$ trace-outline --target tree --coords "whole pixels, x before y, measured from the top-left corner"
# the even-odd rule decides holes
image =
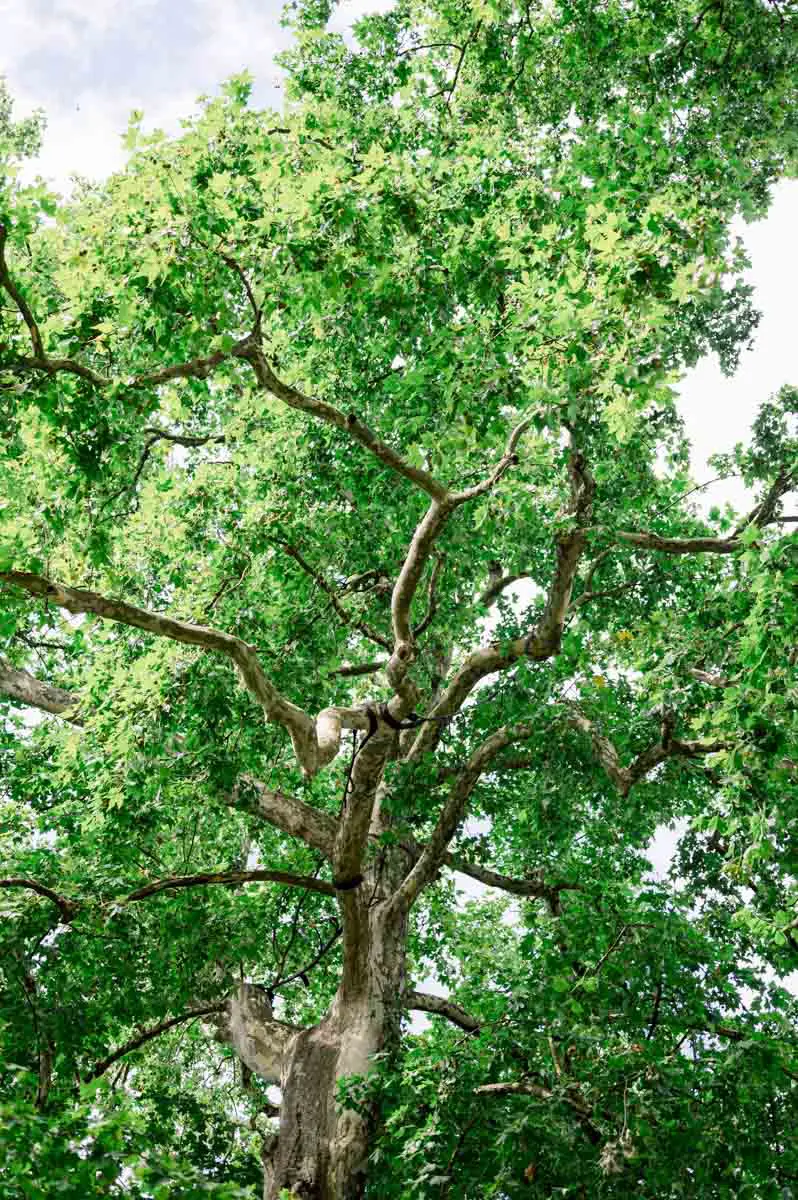
[[[713,350],[729,371],[757,322],[729,218],[764,214],[771,183],[795,167],[796,13],[777,0],[636,0],[632,3],[406,0],[357,24],[354,46],[325,30],[329,4],[295,3],[285,114],[252,111],[247,77],[233,79],[171,138],[130,122],[126,170],[60,201],[16,173],[38,136],[0,104],[4,177],[0,232],[2,457],[3,814],[2,1037],[6,1102],[0,1196],[254,1194],[261,1146],[265,1197],[788,1196],[798,1175],[796,1001],[780,981],[798,962],[795,814],[798,753],[796,484],[798,391],[787,386],[763,405],[750,442],[717,459],[718,474],[740,474],[755,496],[747,513],[701,510],[672,388],[684,366]],[[683,831],[672,877],[653,880],[645,852],[657,828],[675,821]],[[463,879],[494,889],[464,904]]]

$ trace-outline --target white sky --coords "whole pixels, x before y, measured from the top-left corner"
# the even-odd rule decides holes
[[[39,106],[47,112],[48,128],[38,170],[63,188],[72,173],[101,178],[124,162],[120,138],[132,108],[144,110],[145,125],[177,132],[179,119],[191,113],[197,96],[212,91],[228,76],[247,68],[255,75],[255,104],[281,108],[280,78],[272,57],[288,44],[288,34],[279,24],[282,0],[0,0],[0,75],[5,75],[16,101],[18,117]],[[753,263],[749,275],[762,318],[752,350],[745,352],[735,378],[723,378],[714,360],[705,360],[688,374],[680,389],[681,407],[694,447],[693,467],[696,483],[712,477],[705,460],[712,451],[727,450],[746,436],[758,403],[784,383],[798,384],[798,339],[795,328],[794,282],[798,277],[798,180],[778,185],[769,217],[753,226],[738,225]],[[392,0],[343,0],[334,23],[344,30],[363,12],[389,8]],[[707,490],[705,502],[746,504],[738,484],[726,481]],[[664,831],[652,850],[655,867],[661,871],[672,853],[675,836]]]

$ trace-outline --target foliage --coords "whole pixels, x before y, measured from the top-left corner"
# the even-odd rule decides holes
[[[335,819],[345,805],[368,706],[404,697],[394,661],[404,596],[415,626],[414,709],[437,720],[426,754],[396,755],[385,767],[382,828],[367,863],[433,842],[452,782],[497,729],[525,730],[473,781],[450,848],[466,866],[516,882],[512,901],[458,895],[465,878],[437,865],[410,918],[409,972],[418,987],[431,978],[473,1018],[472,1026],[408,1024],[366,1077],[341,1083],[340,1104],[380,1111],[368,1197],[788,1197],[798,1176],[796,999],[782,984],[798,963],[798,529],[795,525],[798,390],[787,386],[763,403],[748,446],[718,447],[717,472],[741,475],[753,496],[749,513],[702,509],[674,396],[681,370],[712,351],[731,372],[757,321],[730,218],[763,216],[772,182],[794,169],[797,140],[795,12],[778,2],[407,0],[357,23],[355,44],[325,30],[330,4],[295,0],[285,114],[254,112],[245,75],[232,80],[170,139],[132,117],[125,171],[62,198],[20,180],[18,161],[36,151],[39,120],[15,125],[0,92],[0,415],[2,898],[0,1032],[4,1114],[0,1197],[253,1195],[271,1129],[266,1086],[213,1037],[214,1014],[240,979],[260,985],[282,1020],[308,1026],[328,1010],[342,975],[341,912],[333,894],[251,879],[133,894],[159,879],[271,869],[327,885],[334,876],[320,851],[265,817],[242,781],[253,777]],[[354,711],[340,754],[316,774],[291,754],[290,726],[237,677],[209,629],[255,648],[272,687],[305,712]],[[437,527],[410,592],[402,581],[435,480],[452,495],[490,477],[499,475]],[[653,880],[646,848],[663,825],[680,831],[669,879]],[[434,706],[486,646],[497,664],[442,713]],[[130,618],[131,605],[205,631],[192,640]],[[505,455],[509,432],[525,420],[524,437]],[[70,718],[32,719],[29,703]]]

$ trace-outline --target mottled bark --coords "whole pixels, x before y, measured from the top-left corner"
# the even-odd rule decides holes
[[[345,974],[335,1000],[321,1021],[311,1028],[294,1031],[274,1020],[267,995],[244,983],[230,1003],[223,1033],[249,1068],[269,1082],[281,1084],[280,1126],[265,1173],[264,1200],[277,1200],[284,1188],[297,1200],[358,1200],[364,1194],[369,1147],[377,1115],[374,1105],[353,1108],[340,1098],[340,1081],[370,1076],[376,1055],[397,1042],[405,987],[406,917],[381,899],[380,871],[372,870],[355,895],[346,897],[350,920],[356,919],[362,940],[356,961]]]

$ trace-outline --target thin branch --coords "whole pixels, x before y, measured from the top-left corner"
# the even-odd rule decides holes
[[[423,619],[412,631],[413,639],[416,639],[429,628],[437,612],[437,587],[444,560],[442,555],[436,555],[429,582],[427,611]]]
[[[409,47],[397,52],[397,57],[401,57],[424,49],[441,48],[448,48],[455,49],[462,52],[463,48],[461,44],[446,42],[434,42],[430,43],[423,43]]]
[[[734,681],[728,677],[695,668],[691,668],[688,673],[694,678],[710,686],[721,688],[726,688],[734,686]]]
[[[675,739],[672,735],[674,717],[670,713],[663,721],[660,739],[638,755],[628,767],[621,766],[617,748],[583,712],[573,708],[568,718],[569,724],[590,737],[596,758],[621,795],[626,796],[633,785],[643,778],[655,767],[670,757],[700,758],[729,748],[730,743],[719,740],[711,742],[685,741]]]
[[[365,622],[352,615],[340,602],[334,588],[307,561],[296,547],[287,543],[281,543],[286,552],[317,585],[330,599],[332,606],[342,623],[357,629],[369,640],[389,651],[392,647],[391,642]]]
[[[306,976],[319,964],[340,938],[343,926],[336,924],[333,932],[310,961],[297,971],[290,975],[276,980],[268,986],[267,990],[275,992],[293,982]]]
[[[409,908],[420,893],[436,876],[446,857],[447,848],[464,818],[468,801],[477,782],[499,752],[511,743],[534,736],[537,727],[530,724],[520,724],[516,726],[504,726],[494,732],[480,745],[457,776],[449,796],[442,808],[434,829],[420,856],[395,894],[392,902],[399,907]]]
[[[657,982],[651,1016],[646,1034],[646,1039],[650,1040],[653,1036],[658,1025],[663,991],[663,976],[661,972]]]
[[[217,1003],[203,1007],[192,1009],[178,1016],[163,1021],[143,1031],[113,1051],[105,1058],[97,1062],[85,1078],[87,1082],[97,1078],[103,1074],[118,1060],[178,1025],[187,1021],[207,1015],[225,1012],[225,1003]]]
[[[408,1008],[442,1016],[452,1023],[470,1033],[480,1033],[480,1022],[460,1006],[453,1001],[434,995],[417,991],[410,991],[405,994],[404,1005]]]
[[[435,747],[441,736],[444,717],[456,714],[479,682],[489,675],[509,668],[525,657],[540,662],[554,656],[559,652],[577,570],[587,536],[587,527],[595,491],[595,483],[582,454],[573,447],[569,459],[571,494],[570,510],[574,518],[573,527],[559,536],[556,546],[556,563],[541,617],[530,634],[505,643],[497,643],[478,649],[469,656],[428,713],[427,718],[407,756],[407,761],[415,761]]]
[[[162,892],[200,886],[240,884],[251,882],[273,882],[330,896],[335,896],[336,892],[332,884],[312,877],[303,876],[277,870],[256,869],[249,871],[208,872],[185,876],[175,876],[152,882],[127,895],[124,899],[125,903],[137,902]]]
[[[515,1095],[526,1095],[545,1100],[558,1100],[569,1105],[582,1115],[587,1116],[590,1110],[585,1107],[583,1103],[572,1097],[561,1095],[541,1085],[526,1081],[514,1081],[512,1082],[501,1082],[482,1085],[475,1088],[475,1094],[482,1095],[502,1096]]]
[[[35,357],[39,359],[45,359],[45,352],[39,328],[32,311],[26,299],[11,277],[7,264],[5,253],[8,232],[6,226],[0,222],[0,287],[4,288],[18,309],[28,329]]]
[[[260,329],[262,314],[261,306],[258,305],[248,278],[245,272],[235,258],[220,249],[217,252],[224,263],[237,274],[242,283],[249,303],[253,313],[256,331]]]
[[[589,603],[600,599],[611,598],[625,593],[638,586],[639,580],[634,578],[633,580],[606,589],[595,591],[583,591],[573,602],[572,608],[576,610]]]
[[[69,924],[73,919],[79,907],[77,902],[60,895],[48,886],[26,877],[0,879],[0,888],[6,889],[13,888],[28,889],[45,898],[58,907],[62,923]]]
[[[526,1095],[541,1100],[563,1103],[573,1110],[585,1133],[595,1145],[602,1141],[601,1133],[591,1120],[592,1112],[580,1095],[571,1094],[567,1091],[554,1091],[545,1086],[528,1081],[515,1081],[482,1085],[474,1089],[475,1094],[500,1097],[514,1095]]]
[[[376,436],[370,428],[361,422],[355,413],[344,414],[324,401],[307,395],[277,377],[255,339],[249,338],[232,352],[249,362],[261,387],[291,408],[303,412],[339,429],[370,451],[377,459],[433,498],[441,501],[448,496],[445,487],[426,471],[411,465],[399,454]]]
[[[96,387],[106,389],[116,381],[71,358],[52,357],[46,352],[40,330],[30,306],[11,276],[5,254],[8,229],[0,222],[0,285],[13,300],[29,332],[33,353],[33,357],[21,357],[15,362],[7,365],[5,369],[16,373],[30,370],[39,371],[52,376],[61,372],[77,375]],[[248,338],[236,344],[228,351],[221,351],[156,370],[139,373],[126,380],[125,385],[130,388],[151,387],[179,378],[205,378],[213,368],[232,357],[244,358],[250,342]]]
[[[749,526],[764,527],[777,519],[776,510],[779,499],[790,490],[795,478],[795,470],[781,470],[762,499],[740,522],[730,535],[723,537],[711,536],[689,537],[666,537],[653,532],[616,531],[613,536],[617,539],[642,549],[648,549],[674,555],[706,553],[730,554],[746,548],[741,536]]]
[[[453,79],[446,96],[446,107],[448,111],[451,106],[451,102],[458,82],[468,47],[477,37],[482,25],[482,21],[478,21],[464,43],[461,50],[456,67]]]
[[[489,476],[474,486],[457,493],[453,493],[451,499],[453,504],[459,505],[479,497],[491,490],[511,466],[518,463],[517,447],[523,435],[532,423],[533,417],[528,417],[521,420],[512,431],[508,440],[504,454]]]
[[[452,870],[465,874],[489,887],[496,888],[517,896],[548,899],[553,896],[557,896],[560,892],[570,890],[579,891],[583,890],[581,884],[562,881],[552,884],[547,884],[539,874],[533,877],[521,879],[509,877],[478,864],[469,862],[456,854],[446,853],[444,863]]]
[[[227,441],[224,435],[207,435],[203,436],[178,434],[147,426],[143,432],[148,435],[130,484],[126,484],[110,495],[105,502],[104,509],[121,495],[134,493],[151,454],[153,448],[159,441],[163,440],[189,448],[202,446],[211,443],[223,444]]]
[[[498,577],[485,588],[476,601],[482,605],[488,606],[494,602],[502,592],[515,583],[531,577],[530,572],[521,572],[514,574],[510,574]]]

